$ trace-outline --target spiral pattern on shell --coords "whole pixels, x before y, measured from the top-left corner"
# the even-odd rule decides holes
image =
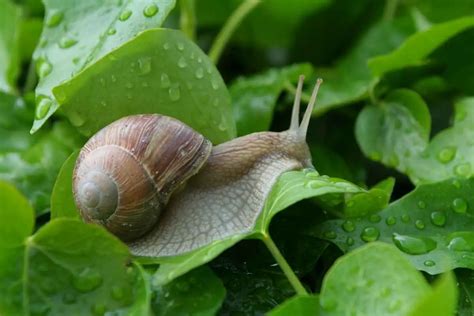
[[[73,189],[75,201],[82,217],[85,221],[100,224],[124,241],[135,240],[148,232],[156,223],[172,192],[198,171],[208,158],[212,147],[209,141],[182,122],[172,118],[155,114],[136,115],[123,118],[105,127],[91,138],[82,149],[76,163],[73,179]]]

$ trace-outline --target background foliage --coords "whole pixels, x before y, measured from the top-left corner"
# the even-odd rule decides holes
[[[470,0],[301,0],[289,2],[282,0],[134,0],[126,1],[0,0],[0,315],[114,314],[119,315],[262,315],[474,315],[474,305],[474,51],[474,2]],[[287,129],[298,75],[306,75],[303,99],[306,103],[317,76],[324,79],[307,138],[316,170],[292,171],[279,178],[253,230],[221,241],[181,256],[160,258],[134,258],[120,241],[101,228],[80,222],[72,199],[71,174],[78,151],[91,134],[120,117],[137,113],[160,113],[176,117],[205,135],[215,144],[257,131]]]

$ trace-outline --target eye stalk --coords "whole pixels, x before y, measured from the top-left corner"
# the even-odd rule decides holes
[[[323,81],[321,78],[318,78],[312,93],[310,100],[306,109],[301,123],[299,121],[299,116],[301,99],[303,83],[305,78],[304,75],[300,75],[299,79],[296,93],[293,107],[291,121],[289,130],[294,132],[300,137],[304,140],[306,137],[307,131],[312,113],[317,99],[319,88]]]

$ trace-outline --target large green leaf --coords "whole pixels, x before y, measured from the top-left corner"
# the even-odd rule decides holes
[[[469,316],[474,314],[474,270],[464,269],[456,269],[456,275],[458,282],[459,295],[458,306],[457,310],[459,316]]]
[[[271,311],[268,315],[271,316],[301,315],[302,316],[311,315],[315,316],[322,315],[321,308],[319,300],[319,296],[314,295],[299,295],[301,296],[296,296],[288,300]]]
[[[231,113],[229,93],[218,71],[205,54],[179,31],[167,29],[154,29],[142,33],[134,39],[104,57],[72,79],[54,88],[53,92],[71,122],[85,134],[90,135],[114,120],[131,114],[148,113],[159,113],[171,116],[179,119],[200,132],[216,144],[235,137],[235,125]]]
[[[36,89],[37,113],[32,129],[33,132],[39,129],[50,116],[58,109],[59,105],[51,92],[54,87],[74,76],[104,56],[131,39],[144,30],[156,27],[160,27],[175,4],[175,0],[163,0],[151,2],[146,0],[114,1],[100,1],[88,0],[77,2],[73,2],[58,0],[45,0],[46,14],[41,41],[35,52],[34,56],[40,81]]]
[[[215,315],[221,306],[226,294],[226,290],[220,279],[214,274],[210,268],[204,266],[196,269],[184,275],[165,285],[157,287],[153,289],[156,294],[151,304],[154,315],[160,316],[169,315],[191,315],[210,316]]]
[[[19,70],[20,57],[19,54],[19,42],[21,19],[22,12],[20,7],[14,4],[9,0],[0,0],[0,91],[11,92],[16,91],[16,81]]]
[[[155,284],[164,284],[185,273],[196,267],[208,262],[216,257],[225,250],[229,248],[244,238],[252,238],[257,239],[264,238],[268,233],[268,227],[272,218],[279,212],[291,205],[301,200],[330,193],[346,193],[363,192],[363,190],[357,186],[346,181],[340,179],[321,176],[315,171],[291,171],[283,174],[278,180],[267,199],[264,207],[258,218],[254,228],[249,232],[233,236],[224,240],[220,240],[191,252],[183,255],[172,257],[144,258],[139,260],[144,263],[160,263],[160,267],[153,277]]]
[[[308,64],[299,64],[283,68],[271,69],[263,73],[249,77],[242,77],[233,82],[229,90],[232,98],[234,117],[236,121],[238,134],[243,135],[249,134],[253,132],[264,131],[269,129],[278,97],[287,85],[297,82],[299,75],[304,75],[309,76],[312,72],[312,67]]]
[[[366,106],[359,115],[356,125],[356,137],[365,155],[375,161],[379,161],[408,175],[414,183],[438,181],[456,176],[469,177],[474,170],[474,144],[471,140],[474,136],[473,122],[474,118],[474,98],[467,98],[459,100],[455,105],[455,121],[452,127],[440,132],[428,144],[430,129],[430,118],[428,109],[425,103],[416,93],[406,90],[393,91],[384,101],[377,105]]]
[[[401,68],[418,64],[438,47],[457,34],[465,30],[474,26],[474,17],[466,17],[435,25],[428,29],[417,33],[411,36],[398,48],[389,54],[382,56],[378,56],[369,60],[368,64],[370,68],[375,75],[380,76],[387,72],[396,70]]]
[[[68,219],[60,219],[49,223],[32,236],[25,239],[16,246],[0,247],[0,287],[2,291],[0,310],[7,311],[7,315],[24,315],[48,313],[48,315],[81,314],[102,315],[106,312],[125,313],[132,315],[143,315],[149,313],[150,293],[142,271],[138,266],[128,266],[130,262],[128,249],[121,242],[101,228]],[[16,221],[2,222],[2,226],[7,227]],[[7,212],[15,213],[15,210],[10,208]]]
[[[472,229],[474,225],[474,179],[463,179],[459,178],[431,184],[422,185],[401,199],[393,203],[378,214],[349,220],[331,220],[323,223],[318,227],[316,235],[331,241],[344,251],[350,251],[363,245],[367,242],[378,240],[391,244],[395,244],[407,257],[417,269],[433,274],[439,273],[460,267],[474,268],[474,233]]]

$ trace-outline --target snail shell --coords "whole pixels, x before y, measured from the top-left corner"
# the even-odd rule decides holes
[[[73,189],[75,201],[84,220],[100,224],[124,241],[132,241],[147,233],[156,223],[171,194],[189,178],[198,172],[209,156],[212,146],[208,140],[183,123],[170,117],[154,114],[125,117],[105,127],[89,140],[81,151],[75,166],[73,178]]]

